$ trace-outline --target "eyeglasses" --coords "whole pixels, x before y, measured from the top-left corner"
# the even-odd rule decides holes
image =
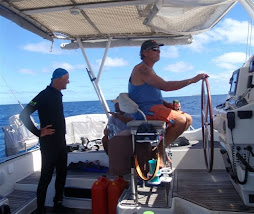
[[[160,47],[154,47],[147,50],[153,50],[155,52],[160,51]]]

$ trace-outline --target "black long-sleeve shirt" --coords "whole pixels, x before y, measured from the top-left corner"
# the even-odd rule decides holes
[[[20,118],[26,127],[34,134],[39,137],[41,146],[46,146],[46,144],[51,144],[48,146],[61,146],[59,145],[66,146],[65,139],[65,135],[66,131],[65,120],[63,110],[62,97],[62,93],[53,87],[47,85],[47,88],[39,93],[22,111],[20,114]],[[55,133],[53,135],[49,135],[42,137],[40,137],[40,130],[36,128],[31,120],[30,115],[37,110],[38,112],[41,127],[44,127],[48,125],[52,125],[51,128],[55,129]]]

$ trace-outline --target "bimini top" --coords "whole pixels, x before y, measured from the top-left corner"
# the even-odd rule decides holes
[[[105,47],[106,42],[111,37],[111,47],[126,46],[138,46],[146,39],[154,39],[167,45],[188,44],[192,42],[192,35],[207,31],[217,24],[224,15],[236,4],[237,0],[0,0],[0,15],[3,16],[24,28],[48,40],[61,39],[72,40],[71,44],[62,46],[66,48],[79,48],[75,41],[78,39],[85,43],[85,47]]]

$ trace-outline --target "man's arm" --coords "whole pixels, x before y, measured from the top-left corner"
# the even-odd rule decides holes
[[[116,118],[120,120],[124,123],[127,124],[128,122],[134,120],[132,119],[134,118],[123,115],[120,114],[116,115]]]
[[[39,137],[40,137],[41,133],[41,131],[36,128],[30,117],[31,114],[37,110],[32,105],[28,104],[21,112],[19,116],[20,119],[24,124],[27,129],[35,135]]]
[[[161,90],[166,91],[171,91],[180,89],[189,85],[193,83],[195,83],[204,78],[208,77],[208,75],[204,73],[196,75],[195,77],[188,79],[177,81],[166,81],[157,75],[155,75],[157,74],[153,71],[154,70],[147,65],[143,64],[141,65],[136,67],[135,69],[137,69],[137,75],[138,79],[142,82],[150,85]]]
[[[164,100],[163,99],[163,104],[165,107],[173,109],[173,104],[171,103],[169,103]]]
[[[32,121],[30,117],[31,114],[37,110],[33,105],[28,104],[22,111],[20,114],[20,119],[24,124],[28,130],[38,137],[42,137],[48,135],[53,135],[55,133],[55,129],[51,129],[52,125],[48,125],[44,127],[40,127],[40,130],[37,129]]]
[[[128,122],[133,120],[133,118],[132,117],[121,114],[114,112],[109,112],[112,116],[120,120],[124,123],[127,124]]]

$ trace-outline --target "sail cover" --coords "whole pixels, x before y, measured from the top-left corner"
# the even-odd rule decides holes
[[[112,38],[111,47],[140,45],[146,39],[155,39],[169,45],[184,44],[189,44],[192,40],[192,35],[206,31],[212,28],[237,2],[236,0],[132,0],[61,0],[57,1],[49,0],[7,0],[5,1],[0,1],[0,15],[16,23],[22,27],[46,39],[51,40],[57,39],[72,40],[70,44],[61,46],[64,48],[77,48],[76,39],[79,38],[84,42],[86,47],[104,47],[108,38]]]

